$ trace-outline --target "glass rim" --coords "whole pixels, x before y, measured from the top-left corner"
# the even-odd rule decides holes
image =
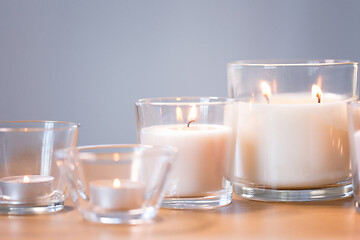
[[[58,121],[37,120],[26,120],[24,121],[0,121],[0,132],[31,132],[52,131],[65,130],[74,129],[78,129],[80,126],[80,124],[72,122]],[[25,127],[21,126],[17,127],[16,126],[12,127],[2,127],[2,124],[27,124],[25,123],[34,124],[52,123],[57,124],[61,126],[55,126],[52,128],[48,128],[37,126],[31,126]]]
[[[340,59],[254,59],[252,60],[241,60],[228,63],[229,68],[230,67],[242,67],[246,66],[251,67],[251,66],[262,67],[298,67],[305,66],[303,67],[316,66],[328,66],[349,65],[358,66],[358,62],[350,60]]]
[[[223,97],[160,97],[158,98],[146,98],[140,99],[135,102],[135,105],[139,106],[142,105],[149,105],[160,106],[164,105],[171,106],[196,105],[194,106],[209,105],[221,105],[235,103],[239,101],[238,99]],[[209,100],[207,101],[200,101],[202,100]]]

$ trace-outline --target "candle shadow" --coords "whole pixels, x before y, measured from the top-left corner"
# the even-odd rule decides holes
[[[213,228],[219,225],[219,220],[218,215],[224,215],[229,214],[236,215],[250,213],[248,212],[260,211],[264,208],[270,207],[265,205],[252,203],[249,201],[234,199],[233,203],[226,206],[213,209],[161,209],[157,217],[153,221],[153,225],[141,225],[146,227],[134,228],[134,230],[144,233],[148,232],[152,234],[164,236],[175,236],[178,234],[203,232]]]
[[[348,197],[350,198],[335,200],[324,201],[306,202],[297,202],[279,203],[280,204],[288,204],[302,206],[316,206],[320,207],[324,206],[329,207],[346,208],[350,208],[354,207],[354,201],[353,197]]]
[[[243,207],[246,210],[259,210],[269,208],[276,206],[286,205],[290,206],[309,207],[315,207],[313,206],[322,207],[347,208],[353,208],[353,197],[343,199],[335,200],[322,201],[304,202],[271,202],[243,199],[239,197],[235,196],[233,200],[232,206],[228,208],[219,208],[218,211],[222,214],[231,213],[231,214],[236,212],[239,213],[243,212]]]
[[[246,214],[244,213],[259,211],[268,209],[283,205],[293,206],[306,207],[315,207],[313,206],[322,207],[346,208],[354,208],[353,198],[352,197],[344,199],[324,201],[304,202],[270,202],[251,200],[245,199],[239,198],[241,197],[234,196],[233,201],[230,205],[214,209],[213,212],[219,214]]]

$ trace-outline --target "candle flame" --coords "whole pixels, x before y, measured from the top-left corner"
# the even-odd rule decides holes
[[[25,183],[29,183],[30,181],[29,177],[26,175],[25,174],[23,181]]]
[[[311,91],[312,97],[317,97],[318,99],[318,103],[322,102],[321,101],[322,93],[321,89],[318,85],[314,84],[313,86],[312,84],[312,89]]]
[[[120,154],[118,153],[114,153],[113,156],[113,160],[115,161],[119,161],[120,159]]]
[[[196,118],[197,114],[197,110],[195,105],[193,105],[188,116],[188,121],[194,121]]]
[[[183,113],[181,108],[180,107],[176,107],[176,117],[178,122],[183,122]]]
[[[120,188],[121,184],[119,179],[117,178],[115,179],[114,179],[113,183],[113,187],[116,188]]]
[[[271,88],[269,84],[264,81],[262,81],[261,84],[261,90],[268,103],[269,103],[269,98],[271,95]]]

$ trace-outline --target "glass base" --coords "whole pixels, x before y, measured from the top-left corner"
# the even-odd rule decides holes
[[[49,204],[41,204],[37,205],[29,204],[0,204],[0,214],[15,215],[41,214],[50,213],[51,213],[59,211],[63,209],[64,207],[64,201],[60,201],[62,202],[58,202]]]
[[[350,180],[341,184],[329,187],[317,189],[293,190],[282,190],[251,187],[238,183],[234,183],[234,192],[236,195],[246,199],[262,201],[279,202],[297,202],[320,201],[334,200],[351,197],[353,193],[353,188]]]
[[[225,194],[217,195],[213,195],[201,197],[188,198],[182,197],[175,198],[171,197],[165,197],[161,205],[162,208],[181,209],[210,209],[225,206],[231,203],[232,201],[232,191],[229,191]]]
[[[79,209],[83,217],[87,220],[92,222],[108,224],[139,224],[149,222],[155,217],[157,213],[157,209],[153,207],[148,207],[148,208],[123,211],[107,212],[101,213],[93,211],[83,208],[84,209]]]

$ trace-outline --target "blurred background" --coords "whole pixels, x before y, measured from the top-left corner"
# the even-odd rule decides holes
[[[336,58],[360,61],[360,1],[356,0],[222,0],[184,0],[174,1],[162,0],[124,1],[114,0],[60,0],[0,0],[0,98],[1,120],[48,120],[71,121],[81,123],[79,144],[136,143],[136,134],[133,102],[140,98],[174,96],[227,96],[227,63],[235,60],[281,58]]]

